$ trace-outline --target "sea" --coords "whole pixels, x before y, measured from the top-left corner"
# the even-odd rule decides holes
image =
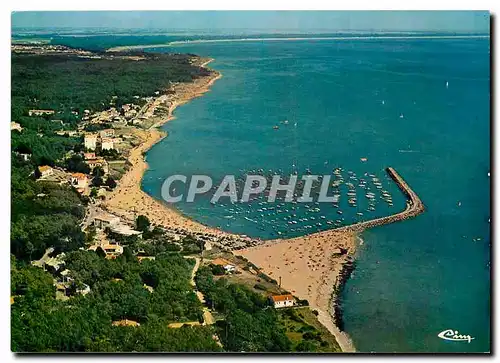
[[[205,174],[219,180],[226,174],[234,175],[239,182],[248,174],[275,175],[305,174],[330,175],[337,186],[331,191],[339,196],[338,203],[267,203],[264,197],[248,203],[211,203],[208,197],[197,198],[194,203],[179,202],[174,206],[195,220],[233,232],[263,239],[293,237],[390,214],[405,209],[405,197],[384,172],[387,166],[395,168],[427,206],[425,213],[409,220],[368,230],[362,233],[354,270],[341,295],[345,328],[360,352],[482,352],[490,350],[490,196],[490,38],[464,37],[393,37],[389,39],[375,37],[366,39],[236,41],[177,44],[147,51],[194,53],[215,59],[209,66],[223,74],[207,94],[175,109],[176,119],[162,126],[169,135],[145,155],[150,167],[143,180],[143,190],[161,200],[161,187],[167,176]],[[438,335],[448,329],[471,337],[470,342],[441,339]]]

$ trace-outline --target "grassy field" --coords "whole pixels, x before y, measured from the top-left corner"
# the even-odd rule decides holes
[[[279,310],[279,314],[282,325],[285,327],[287,336],[292,342],[294,351],[321,352],[340,352],[341,350],[333,335],[323,326],[319,322],[316,316],[309,307],[301,307],[299,308],[290,308]]]

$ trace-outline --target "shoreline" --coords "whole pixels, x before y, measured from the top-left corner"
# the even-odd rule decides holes
[[[183,90],[179,98],[170,105],[167,117],[160,120],[145,130],[140,130],[144,135],[142,142],[137,147],[133,148],[128,158],[131,167],[118,182],[114,191],[107,195],[102,207],[106,210],[126,220],[133,222],[138,214],[146,215],[152,223],[171,228],[179,228],[196,233],[203,233],[219,237],[240,238],[240,236],[212,227],[206,226],[182,214],[178,211],[160,202],[142,190],[142,179],[148,167],[144,154],[157,143],[168,135],[157,128],[176,118],[173,113],[177,107],[209,91],[211,86],[223,75],[211,69],[213,73],[209,76],[198,79],[192,83],[182,84]],[[348,262],[355,251],[355,233],[329,230],[292,239],[282,240],[278,239],[266,241],[261,245],[239,250],[232,250],[234,254],[242,255],[253,249],[257,255],[262,255],[261,250],[271,245],[280,247],[299,240],[316,241],[317,246],[335,247],[339,244],[346,247],[349,253],[332,265],[327,261],[328,279],[316,274],[314,278],[316,288],[321,290],[322,299],[318,302],[311,304],[311,308],[317,309],[319,322],[327,328],[334,336],[343,352],[354,352],[355,348],[349,336],[335,325],[335,311],[329,308],[330,302],[337,299],[334,293],[339,287],[339,280],[344,264]],[[272,276],[273,272],[266,269],[255,255],[250,260]],[[302,298],[313,300],[308,294],[298,294]],[[325,243],[325,239],[338,242],[333,245]],[[200,65],[204,67],[210,63],[212,58]],[[293,291],[295,283],[288,288]],[[303,269],[298,272],[303,276]],[[276,257],[281,258],[279,252]]]
[[[179,98],[173,101],[169,108],[167,117],[163,118],[145,130],[138,129],[142,139],[140,144],[131,150],[128,160],[131,166],[118,182],[116,189],[106,196],[106,200],[100,205],[106,210],[128,221],[134,221],[136,215],[145,215],[152,223],[166,227],[184,229],[196,233],[203,233],[221,237],[232,237],[236,235],[211,227],[207,226],[195,221],[155,199],[141,189],[143,176],[148,168],[144,155],[150,148],[168,135],[158,128],[175,118],[173,112],[179,106],[206,93],[214,82],[222,77],[220,73],[212,70],[211,75],[199,78],[190,83],[181,84]],[[203,63],[202,67],[212,61],[211,59]]]
[[[232,249],[232,253],[244,256],[261,268],[266,274],[275,278],[281,277],[283,287],[299,298],[309,300],[311,308],[317,310],[319,322],[326,327],[335,338],[343,353],[357,351],[350,337],[343,330],[341,302],[339,296],[354,266],[354,257],[359,238],[358,234],[365,229],[415,216],[423,212],[424,206],[418,197],[397,173],[394,169],[389,167],[388,172],[402,190],[410,199],[410,203],[405,210],[394,215],[347,226],[288,239],[276,239],[261,241],[257,245],[251,244],[239,249]],[[154,224],[195,234],[203,234],[218,238],[255,240],[246,236],[233,234],[214,227],[207,226],[184,215],[179,211],[157,200],[142,190],[142,179],[148,167],[144,154],[153,146],[168,135],[157,128],[174,119],[174,112],[177,107],[209,91],[211,86],[223,76],[218,72],[210,69],[211,75],[200,78],[191,83],[181,83],[175,90],[177,97],[169,106],[167,117],[161,119],[145,130],[139,130],[144,134],[142,142],[132,150],[128,158],[131,167],[119,181],[116,189],[108,195],[102,207],[112,213],[133,222],[138,214],[145,215]],[[209,59],[199,66],[204,67],[213,60]]]

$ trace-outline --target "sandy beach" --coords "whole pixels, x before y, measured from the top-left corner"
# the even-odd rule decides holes
[[[335,336],[343,352],[354,352],[354,347],[348,336],[335,325],[331,306],[334,289],[338,288],[343,267],[354,254],[356,240],[354,232],[326,231],[287,240],[273,240],[259,246],[236,251],[235,253],[244,256],[261,268],[267,274],[276,279],[282,276],[282,286],[299,298],[308,300],[312,308],[318,311],[318,320]],[[153,224],[171,228],[180,228],[192,232],[207,233],[223,237],[238,237],[232,234],[213,228],[205,226],[184,216],[175,210],[168,207],[145,193],[141,188],[142,178],[148,166],[144,159],[144,153],[167,135],[157,128],[174,118],[173,111],[180,105],[207,92],[212,84],[222,76],[217,72],[191,83],[176,85],[176,98],[169,108],[168,116],[153,125],[147,130],[138,130],[142,143],[132,150],[128,159],[131,166],[120,180],[116,189],[108,195],[102,206],[110,212],[132,222],[139,215],[146,215]],[[339,248],[346,249],[344,255],[332,256]],[[211,62],[207,60],[202,67]]]
[[[307,299],[311,307],[319,312],[318,319],[335,337],[343,352],[351,352],[355,351],[354,345],[346,334],[340,331],[338,327],[334,324],[332,304],[333,291],[342,283],[340,278],[343,266],[352,258],[356,249],[356,235],[352,233],[333,231],[325,231],[309,235],[286,240],[272,240],[263,245],[233,252],[243,256],[262,269],[267,274],[278,281],[281,276],[282,287],[301,299]],[[346,249],[345,254],[337,255],[339,248]]]
[[[220,73],[214,72],[209,76],[198,79],[191,83],[180,84],[175,88],[176,98],[169,108],[168,116],[155,124],[147,130],[137,130],[138,134],[142,140],[139,146],[131,150],[128,160],[130,164],[130,168],[120,180],[115,190],[107,196],[102,206],[110,212],[132,222],[137,215],[146,215],[152,223],[171,228],[181,228],[192,232],[209,233],[221,236],[232,236],[231,234],[205,226],[182,215],[178,212],[168,207],[150,196],[141,189],[141,182],[144,174],[148,167],[143,154],[167,135],[157,128],[174,118],[173,111],[180,105],[207,92],[212,84],[221,77]],[[209,60],[203,64],[209,64]]]

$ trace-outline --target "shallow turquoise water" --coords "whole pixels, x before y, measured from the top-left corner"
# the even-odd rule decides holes
[[[215,58],[211,66],[224,74],[210,92],[175,110],[177,119],[163,126],[170,135],[146,154],[150,168],[143,181],[143,189],[159,199],[162,181],[171,174],[208,174],[218,178],[226,174],[240,175],[249,170],[262,168],[292,172],[294,163],[301,172],[308,167],[313,173],[328,174],[338,166],[361,177],[366,173],[377,175],[394,198],[394,207],[380,200],[374,212],[359,217],[342,197],[343,224],[377,215],[386,215],[404,207],[404,199],[395,186],[385,179],[384,167],[393,166],[420,196],[427,208],[426,213],[412,220],[367,231],[363,235],[364,244],[359,249],[356,269],[343,294],[345,326],[359,351],[437,351],[441,352],[484,351],[489,349],[490,180],[487,175],[490,163],[489,92],[489,39],[408,40],[365,40],[198,44],[161,49],[194,53]],[[325,221],[340,219],[337,210],[330,205],[322,205],[314,220],[292,225],[280,214],[262,210],[262,205],[211,205],[205,197],[196,202],[175,205],[185,213],[201,222],[256,237],[273,238],[280,234],[290,236],[331,228]],[[437,337],[438,332],[450,328],[476,337],[471,343],[445,341]],[[287,213],[298,219],[308,214],[305,209],[293,210],[286,204]],[[365,208],[364,197],[360,193],[358,209]],[[288,119],[288,125],[279,124]]]

